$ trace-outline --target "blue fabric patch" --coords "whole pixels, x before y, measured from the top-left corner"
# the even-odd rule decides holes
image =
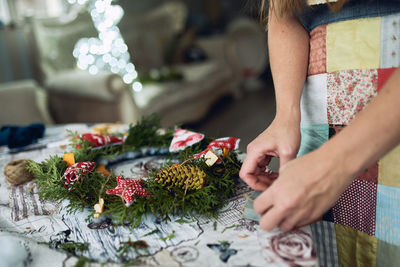
[[[315,150],[318,148],[327,141],[328,141],[329,137],[329,125],[327,124],[317,124],[313,125],[301,126],[301,145],[297,156],[299,157]]]
[[[382,240],[395,245],[400,245],[400,188],[382,185],[378,184],[377,196],[376,217],[376,229],[375,234],[378,239]]]
[[[326,4],[316,5],[310,7],[304,6],[303,12],[297,12],[297,16],[305,28],[310,32],[318,26],[341,21],[353,19],[384,16],[400,12],[400,7],[399,0],[375,0],[367,1],[368,3],[364,0],[353,0],[347,2],[343,7],[341,11],[337,13],[332,12]]]
[[[334,222],[333,211],[332,209],[329,209],[323,216],[322,220],[325,221]]]

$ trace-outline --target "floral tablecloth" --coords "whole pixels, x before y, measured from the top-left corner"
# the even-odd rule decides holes
[[[114,227],[111,220],[106,218],[87,220],[89,211],[69,215],[65,209],[66,203],[53,203],[40,200],[34,181],[18,186],[11,186],[5,179],[3,172],[5,165],[12,160],[24,158],[41,161],[52,155],[62,155],[66,150],[65,146],[68,142],[67,129],[81,133],[90,131],[90,126],[78,124],[54,127],[46,129],[46,136],[37,144],[19,151],[11,151],[4,147],[0,147],[0,247],[0,266],[74,266],[79,258],[53,247],[57,244],[69,242],[89,243],[88,250],[79,254],[99,264],[107,262],[106,267],[129,261],[133,264],[144,266],[319,266],[312,240],[310,227],[306,227],[285,233],[279,231],[267,232],[260,229],[257,222],[245,219],[242,215],[247,196],[253,192],[244,184],[239,185],[236,196],[232,198],[227,206],[221,210],[217,219],[172,217],[170,222],[164,222],[151,215],[147,216],[138,227],[131,229],[127,227]],[[143,177],[150,169],[160,165],[164,160],[163,156],[155,155],[151,156],[144,154],[136,159],[120,162],[112,166],[114,172],[131,178]],[[119,249],[123,242],[144,240],[148,247],[144,249],[131,249],[122,254]]]

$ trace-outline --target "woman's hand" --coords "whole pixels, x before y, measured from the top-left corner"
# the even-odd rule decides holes
[[[345,189],[359,172],[372,165],[380,158],[400,143],[400,108],[400,92],[398,84],[400,84],[400,67],[395,72],[379,93],[364,110],[358,113],[355,119],[346,127],[318,149],[310,153],[289,162],[280,168],[278,179],[259,196],[254,202],[254,209],[261,215],[260,226],[266,230],[270,230],[277,226],[283,230],[289,230],[293,228],[308,224],[318,219],[327,210],[332,207]]]
[[[285,118],[277,116],[270,126],[247,146],[247,156],[240,171],[240,176],[249,186],[255,190],[262,191],[266,189],[273,182],[278,175],[275,173],[266,172],[266,168],[270,162],[272,157],[280,157],[280,165],[283,166],[289,161],[295,158],[299,148],[300,142],[299,116],[286,116]]]
[[[332,154],[320,148],[315,151],[294,160],[281,167],[279,173],[279,178],[254,201],[254,210],[261,215],[260,225],[263,229],[269,231],[278,226],[282,231],[289,231],[295,227],[299,227],[313,222],[317,220],[331,207],[332,207],[345,189],[351,182],[355,174],[346,170],[344,159],[338,158],[332,158]]]
[[[272,157],[279,157],[281,167],[289,161],[296,157],[300,143],[300,99],[306,78],[308,66],[309,44],[309,34],[294,14],[283,18],[277,18],[275,12],[270,11],[268,18],[268,41],[270,65],[274,84],[276,100],[276,112],[277,116],[270,126],[253,141],[248,145],[247,152],[247,157],[242,166],[240,173],[240,177],[251,187],[256,190],[265,190],[273,181],[277,174],[265,172],[266,168]]]

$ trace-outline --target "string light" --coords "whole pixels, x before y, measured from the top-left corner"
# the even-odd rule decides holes
[[[98,38],[83,38],[78,41],[74,48],[73,55],[77,61],[77,67],[83,70],[88,70],[90,74],[96,75],[101,70],[107,70],[120,75],[125,83],[130,85],[135,92],[140,92],[144,86],[137,80],[138,74],[130,60],[130,56],[128,51],[128,47],[125,43],[117,25],[125,13],[119,5],[112,5],[112,0],[67,0],[69,4],[87,5],[88,11],[92,18],[94,25],[98,31]]]

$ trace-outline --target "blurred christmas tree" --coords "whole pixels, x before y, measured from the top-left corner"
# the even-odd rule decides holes
[[[124,82],[132,86],[133,91],[142,91],[142,84],[137,80],[138,74],[134,66],[131,62],[130,56],[128,52],[128,48],[117,26],[124,14],[124,12],[121,6],[114,4],[112,0],[67,0],[70,5],[85,5],[92,18],[94,25],[98,31],[98,38],[84,38],[79,40],[74,48],[73,55],[76,59],[78,68],[83,70],[87,70],[92,74],[96,74],[101,70],[108,70],[121,76]]]

